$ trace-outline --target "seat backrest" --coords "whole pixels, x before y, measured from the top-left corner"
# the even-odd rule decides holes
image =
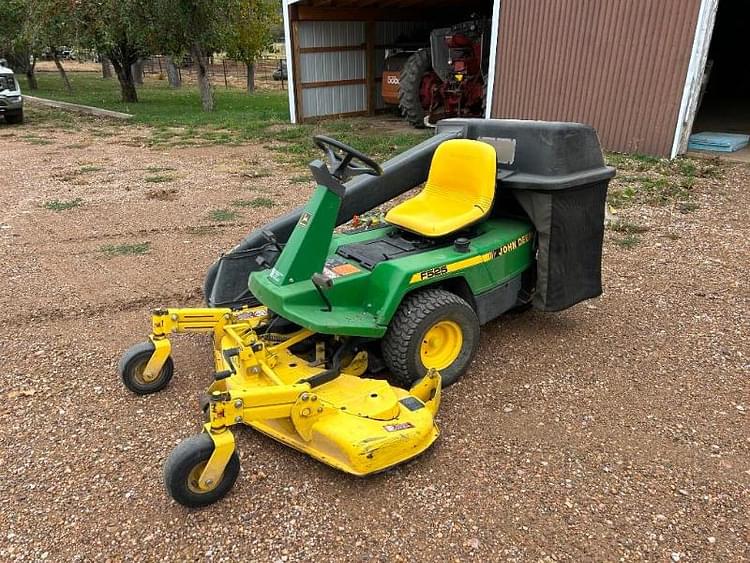
[[[494,198],[496,179],[496,155],[494,147],[481,141],[466,139],[455,139],[442,142],[434,153],[424,192],[439,192],[442,197],[454,198],[463,202],[470,201],[485,213],[489,211]]]

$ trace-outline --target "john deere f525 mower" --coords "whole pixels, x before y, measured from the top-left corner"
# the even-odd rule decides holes
[[[203,332],[212,334],[215,371],[204,406],[207,419],[202,433],[180,443],[165,462],[164,479],[169,495],[186,506],[202,506],[221,498],[231,488],[240,470],[231,427],[243,423],[347,473],[365,476],[418,456],[439,436],[434,420],[443,387],[456,381],[468,367],[478,347],[480,326],[512,309],[531,305],[542,311],[560,310],[601,293],[600,269],[605,195],[614,170],[604,165],[595,131],[579,124],[466,119],[440,121],[435,136],[380,166],[373,159],[334,139],[318,136],[314,141],[327,154],[328,164],[315,160],[310,167],[317,186],[308,204],[252,233],[209,270],[205,286],[208,308],[157,309],[153,313],[151,338],[125,352],[118,369],[125,385],[135,393],[146,394],[165,388],[173,374],[170,333]],[[384,221],[337,232],[336,227],[422,183],[422,191],[389,209]]]

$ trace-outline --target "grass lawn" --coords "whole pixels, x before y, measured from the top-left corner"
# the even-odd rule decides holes
[[[148,142],[154,145],[179,146],[202,144],[236,144],[250,141],[263,142],[290,162],[303,165],[320,154],[311,141],[312,134],[320,133],[331,135],[379,159],[383,160],[416,144],[431,134],[431,131],[418,130],[398,132],[384,131],[375,121],[364,119],[331,119],[312,124],[290,125],[287,92],[261,91],[250,95],[239,89],[216,88],[216,111],[208,113],[202,111],[198,91],[194,85],[186,85],[176,90],[169,88],[166,81],[148,80],[138,89],[139,103],[130,104],[121,102],[118,82],[114,79],[106,80],[92,72],[68,72],[74,92],[66,92],[57,73],[39,72],[39,89],[32,92],[26,88],[25,92],[35,96],[104,108],[134,114],[136,122],[155,127]]]

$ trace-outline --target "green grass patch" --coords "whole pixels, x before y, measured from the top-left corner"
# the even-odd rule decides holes
[[[144,177],[144,181],[148,183],[162,183],[174,181],[175,177],[171,175],[160,174],[158,175],[151,175]]]
[[[145,168],[146,171],[152,173],[157,173],[171,171],[176,171],[176,168],[169,166],[149,166]]]
[[[691,178],[695,176],[698,170],[696,163],[692,159],[686,158],[678,158],[674,160],[673,165],[682,176],[690,177]]]
[[[197,88],[188,84],[179,89],[170,89],[166,81],[146,80],[144,85],[138,87],[139,103],[122,103],[117,80],[102,80],[96,73],[68,72],[73,88],[73,93],[66,92],[56,73],[39,72],[39,88],[34,94],[42,97],[82,104],[134,114],[134,123],[146,124],[152,127],[147,143],[153,146],[177,147],[207,144],[233,144],[247,142],[263,142],[269,149],[278,153],[283,161],[305,167],[310,160],[320,157],[321,153],[312,140],[312,135],[319,133],[335,137],[380,160],[384,160],[416,144],[431,135],[431,131],[406,129],[397,131],[384,130],[381,124],[367,119],[336,119],[301,125],[289,125],[288,94],[282,91],[259,91],[251,95],[240,89],[216,88],[216,107],[214,112],[203,112]],[[128,125],[118,125],[105,128],[95,127],[91,134],[100,137],[107,137],[115,134]],[[60,119],[61,123],[74,125],[75,121],[66,116]],[[52,120],[50,114],[45,114],[44,120]]]
[[[216,227],[212,225],[203,225],[199,226],[192,226],[187,228],[187,232],[192,235],[203,236],[213,234],[216,232]]]
[[[150,249],[150,242],[140,242],[140,243],[113,245],[104,245],[100,247],[100,251],[109,257],[136,255],[142,255],[148,253]]]
[[[312,183],[312,178],[308,175],[302,175],[300,176],[294,176],[289,179],[291,183],[300,184],[305,184]]]
[[[85,165],[80,168],[79,167],[79,172],[83,174],[88,173],[92,173],[97,172],[103,170],[103,167],[94,165]]]
[[[67,210],[79,207],[83,204],[83,199],[78,198],[71,200],[53,200],[45,202],[42,206],[46,209],[58,212]]]
[[[54,144],[54,141],[31,134],[32,135],[25,135],[20,138],[27,143],[34,145],[47,145]]]
[[[685,214],[693,212],[697,210],[699,206],[696,202],[690,201],[680,202],[677,204],[677,208],[680,212]]]
[[[250,200],[237,200],[233,201],[231,205],[237,207],[267,208],[273,207],[275,204],[273,200],[269,198],[265,197],[257,197]]]
[[[238,218],[240,214],[236,211],[227,209],[217,209],[209,212],[208,216],[210,220],[217,222],[225,222],[234,220]]]
[[[649,231],[648,227],[640,225],[626,221],[621,221],[620,220],[609,223],[608,228],[615,232],[627,234],[629,235],[643,233]]]
[[[630,249],[636,246],[640,243],[640,237],[636,234],[626,234],[625,236],[617,239],[615,239],[615,243],[622,248]]]
[[[272,176],[272,174],[268,172],[260,171],[246,171],[239,174],[243,177],[255,179],[260,178],[264,178]]]

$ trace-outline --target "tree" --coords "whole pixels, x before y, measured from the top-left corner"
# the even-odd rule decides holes
[[[110,62],[106,55],[103,54],[99,54],[102,72],[102,79],[112,79],[112,71]]]
[[[72,93],[72,86],[60,58],[59,46],[64,45],[69,45],[74,42],[76,33],[75,24],[75,4],[66,0],[30,0],[28,4],[29,10],[25,26],[26,34],[32,46],[37,52],[44,48],[48,49],[67,91]]]
[[[151,43],[155,50],[176,57],[189,53],[195,65],[203,111],[212,111],[215,105],[214,92],[209,73],[208,59],[215,50],[223,47],[231,19],[230,13],[237,0],[154,0],[150,4],[153,10],[152,28],[154,32]]]
[[[0,5],[0,49],[0,57],[7,59],[9,65],[17,72],[25,73],[27,77],[29,90],[35,90],[38,86],[35,73],[36,56],[34,54],[28,32],[27,22],[29,17],[29,7],[26,0],[4,0]]]
[[[172,56],[167,56],[165,59],[167,76],[170,87],[175,88],[181,88],[181,76],[178,68],[175,62],[175,58]]]
[[[80,40],[105,56],[111,62],[121,88],[121,98],[123,102],[138,102],[138,97],[131,66],[148,53],[147,40],[151,28],[149,10],[151,3],[146,0],[77,0],[77,20]]]
[[[259,57],[273,45],[273,27],[279,23],[280,17],[278,10],[278,2],[274,0],[235,0],[233,8],[230,13],[231,21],[226,37],[226,48],[228,56],[244,62],[247,68],[247,93],[254,91],[255,87],[255,63]]]

